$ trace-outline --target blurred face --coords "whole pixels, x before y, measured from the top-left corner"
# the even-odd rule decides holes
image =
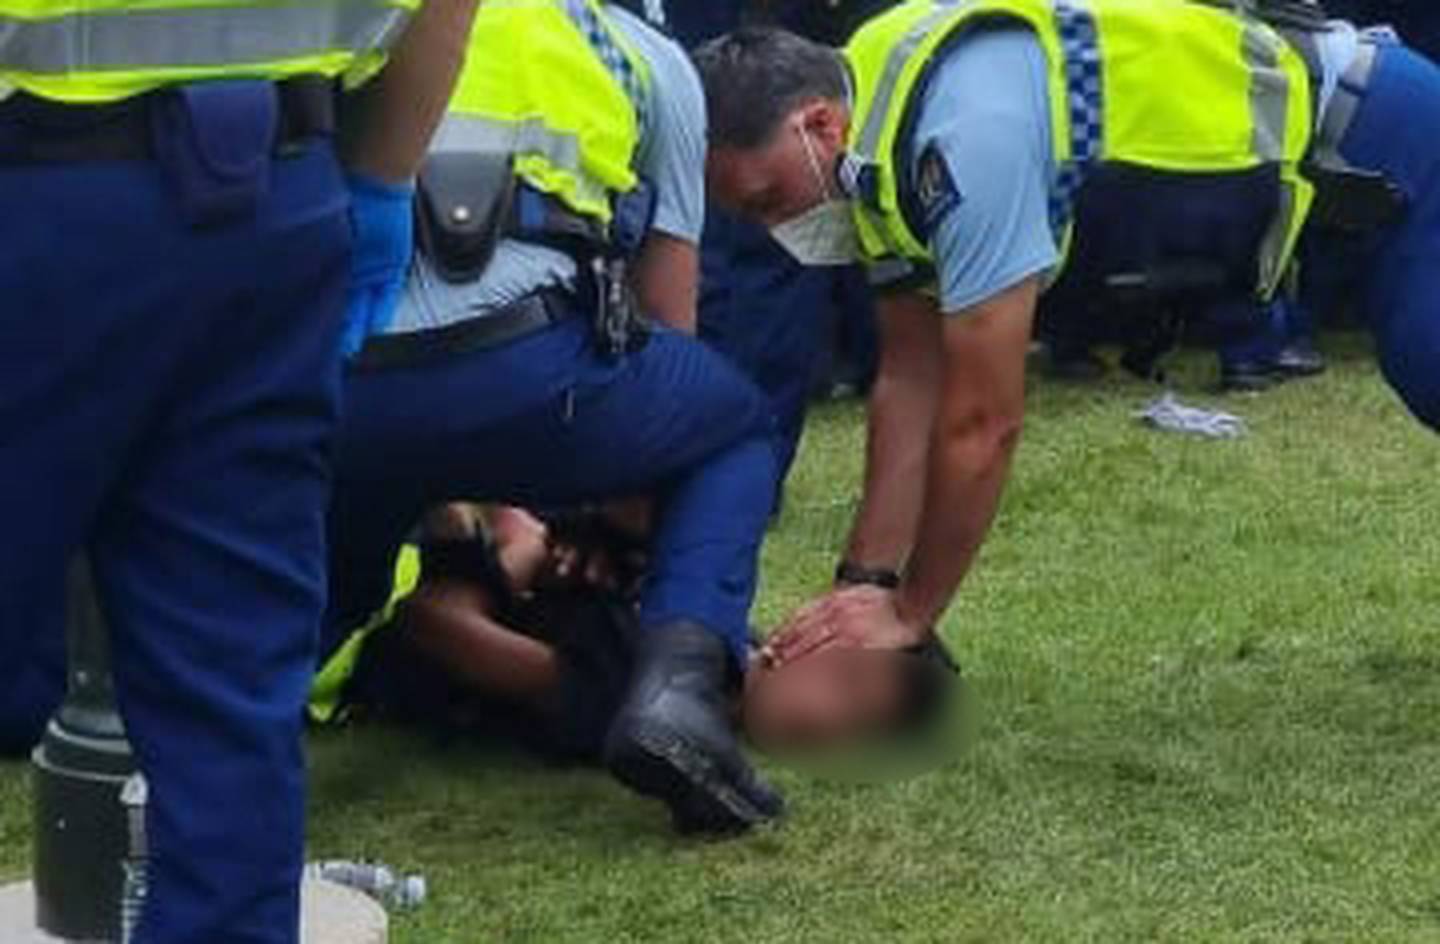
[[[757,664],[747,676],[742,715],[747,735],[760,749],[778,753],[807,753],[878,735],[893,725],[902,703],[901,676],[896,653],[876,650],[824,649],[774,669]]]
[[[765,143],[753,149],[712,148],[707,162],[707,181],[711,197],[729,212],[770,228],[796,218],[835,196],[834,173],[843,149],[849,113],[839,103],[816,100],[792,111]]]

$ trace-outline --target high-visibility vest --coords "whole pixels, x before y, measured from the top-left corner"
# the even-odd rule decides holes
[[[872,262],[898,261],[925,267],[934,265],[930,250],[905,215],[900,190],[902,131],[930,65],[960,33],[983,23],[1009,22],[1034,31],[1047,57],[1056,178],[1051,182],[1051,222],[1060,245],[1069,248],[1075,199],[1088,171],[1100,164],[1118,162],[1174,174],[1246,172],[1270,166],[1278,170],[1281,189],[1280,207],[1261,248],[1259,293],[1268,296],[1279,283],[1313,200],[1313,189],[1299,171],[1313,131],[1309,76],[1303,58],[1274,29],[1259,20],[1189,0],[910,0],[864,25],[845,51],[857,84],[849,150],[869,165],[855,212],[864,255]]]
[[[169,84],[238,77],[278,80],[311,73],[359,82],[382,66],[385,53],[422,0],[155,0],[0,0],[0,93],[17,88],[42,97],[69,103],[99,103],[127,98]]]
[[[412,595],[419,586],[421,574],[421,560],[418,546],[406,544],[402,549],[395,564],[391,593],[385,605],[346,637],[342,643],[326,660],[317,673],[312,683],[307,709],[310,720],[318,724],[338,723],[345,719],[346,689],[354,675],[367,642],[392,624],[402,603]]]
[[[516,173],[534,189],[557,198],[572,211],[607,225],[612,217],[612,197],[632,190],[638,184],[633,162],[640,142],[646,88],[649,82],[648,64],[595,0],[484,0],[477,14],[463,71],[431,151],[514,154]]]

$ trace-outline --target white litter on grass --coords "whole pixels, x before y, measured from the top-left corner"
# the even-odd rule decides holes
[[[425,877],[418,874],[400,875],[384,864],[341,860],[329,860],[306,865],[305,873],[308,878],[325,880],[354,889],[377,901],[388,910],[411,910],[423,904],[429,894]]]
[[[1135,417],[1147,425],[1160,430],[1218,440],[1238,439],[1248,435],[1249,429],[1244,419],[1233,414],[1189,406],[1182,404],[1173,392],[1167,392],[1134,413]]]

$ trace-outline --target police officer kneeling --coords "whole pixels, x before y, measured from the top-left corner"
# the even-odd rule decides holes
[[[682,50],[631,14],[593,2],[516,1],[482,6],[471,34],[468,63],[419,182],[420,253],[394,320],[373,328],[349,375],[332,521],[333,589],[327,648],[385,601],[396,552],[423,511],[449,498],[553,507],[608,497],[660,494],[660,526],[640,616],[645,639],[629,698],[608,734],[606,763],[625,784],[665,800],[684,828],[735,831],[779,814],[780,799],[755,777],[738,748],[726,706],[742,674],[759,547],[773,500],[775,474],[768,406],[763,396],[720,357],[680,330],[651,326],[641,311],[692,330],[703,210],[704,108],[700,84]]]
[[[803,610],[771,646],[777,658],[833,644],[904,645],[929,634],[970,567],[993,519],[1023,423],[1026,357],[1039,293],[1058,278],[1081,285],[1206,286],[1219,297],[1271,297],[1294,252],[1313,202],[1318,244],[1322,229],[1363,234],[1353,253],[1370,263],[1365,299],[1386,376],[1420,420],[1440,427],[1440,71],[1399,44],[1323,19],[1309,3],[1178,0],[912,0],[866,24],[842,53],[781,32],[748,30],[716,41],[698,52],[711,118],[710,180],[719,201],[769,225],[802,261],[819,261],[849,250],[864,258],[881,290],[882,366],[872,399],[867,489],[839,577],[867,586],[836,591]],[[1126,194],[1124,221],[1092,212],[1095,192]]]

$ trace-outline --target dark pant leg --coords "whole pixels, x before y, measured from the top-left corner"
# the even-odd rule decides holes
[[[669,332],[658,332],[645,347],[612,363],[592,352],[583,316],[495,351],[453,358],[442,364],[352,375],[348,387],[336,507],[357,515],[368,509],[387,525],[369,531],[367,546],[336,549],[337,558],[369,576],[390,559],[405,529],[430,503],[463,498],[542,506],[637,495],[654,495],[663,503],[654,575],[647,601],[648,624],[681,617],[700,621],[742,649],[755,580],[755,558],[773,500],[774,458],[769,407],[761,393],[722,357],[698,341]],[[350,596],[353,574],[339,567],[333,575],[338,596]],[[362,528],[336,522],[333,531],[357,537]]]
[[[204,283],[220,292],[204,345],[194,352],[183,386],[171,396],[132,485],[103,524],[97,548],[101,578],[117,614],[116,666],[125,715],[157,800],[151,819],[152,852],[151,893],[158,905],[144,916],[140,940],[294,941],[304,834],[304,774],[300,723],[313,669],[315,639],[325,594],[324,520],[339,389],[339,342],[348,272],[349,230],[339,169],[326,153],[277,166],[273,204],[251,231],[204,251]]]
[[[796,455],[808,410],[810,390],[823,355],[834,339],[826,336],[835,323],[836,282],[843,269],[801,267],[759,227],[721,216],[707,226],[700,317],[700,336],[735,364],[769,396],[774,417],[778,481],[782,483]]]
[[[876,309],[873,296],[863,267],[854,266],[840,271],[834,283],[839,321],[839,345],[842,364],[841,379],[853,385],[858,391],[868,392],[878,369],[879,353],[879,339]]]
[[[20,580],[0,565],[0,611],[31,607],[32,574],[55,569],[88,543],[96,562],[102,604],[114,635],[114,664],[121,711],[151,789],[149,898],[136,941],[289,944],[297,939],[304,796],[299,720],[313,663],[313,641],[323,596],[323,512],[338,376],[338,345],[348,242],[342,181],[332,155],[320,152],[276,165],[272,192],[258,218],[197,233],[182,225],[159,171],[149,165],[0,173],[6,246],[28,245],[21,270],[0,261],[0,296],[9,299],[3,322],[32,356],[1,343],[7,427],[6,560],[22,562]]]
[[[1218,348],[1222,370],[1227,371],[1251,368],[1268,369],[1274,362],[1287,340],[1287,323],[1285,301],[1277,298],[1268,304],[1242,297],[1215,304],[1206,310],[1207,326],[1224,339]]]
[[[655,543],[654,564],[642,603],[641,624],[644,629],[658,629],[679,620],[695,621],[725,637],[738,667],[748,665],[749,615],[757,587],[759,551],[774,504],[775,458],[773,446],[764,436],[752,436],[724,449],[675,481],[672,487],[662,492],[664,504],[660,530]]]
[[[70,558],[84,547],[103,499],[116,490],[137,430],[159,399],[155,375],[173,370],[184,342],[171,333],[172,324],[157,322],[141,338],[135,335],[153,313],[152,304],[176,296],[158,282],[136,282],[133,267],[154,268],[177,260],[175,239],[170,231],[142,234],[139,219],[152,215],[160,181],[150,169],[0,168],[0,327],[0,459],[5,487],[0,489],[0,518],[7,536],[0,548],[0,748],[18,754],[33,746],[65,689],[65,573]]]

